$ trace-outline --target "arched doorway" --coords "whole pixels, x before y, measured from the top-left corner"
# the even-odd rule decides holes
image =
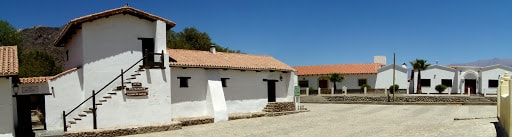
[[[461,81],[461,87],[463,88],[462,91],[464,91],[464,94],[468,94],[469,93],[474,94],[478,93],[476,92],[477,88],[477,85],[478,73],[477,73],[474,71],[468,71],[463,73]]]

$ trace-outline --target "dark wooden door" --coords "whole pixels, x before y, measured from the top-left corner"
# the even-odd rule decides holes
[[[465,84],[464,93],[467,94],[468,92],[469,89],[471,93],[472,94],[476,94],[476,80],[474,79],[465,79]]]
[[[146,56],[147,53],[154,53],[155,48],[154,43],[154,38],[139,38],[140,41],[141,39],[142,45],[142,49],[143,57]],[[144,60],[143,63],[144,66],[151,65],[153,65],[150,63],[154,62],[154,55],[150,54],[148,55],[147,56],[147,60]]]
[[[268,102],[276,102],[276,84],[277,80],[263,80],[267,82],[268,99]]]
[[[319,87],[323,89],[328,88],[328,80],[319,80]]]

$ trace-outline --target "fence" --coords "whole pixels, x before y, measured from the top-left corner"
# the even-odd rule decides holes
[[[384,95],[388,92],[391,94],[391,91],[387,91],[389,90],[387,89],[347,89],[346,87],[342,87],[335,90],[333,89],[335,88],[317,88],[317,90],[315,90],[311,88],[301,88],[300,90],[300,94],[308,96],[309,95],[338,95],[357,94],[384,94]],[[395,92],[398,94],[407,94],[409,90],[405,89],[399,89]],[[319,92],[320,90],[320,94]]]
[[[497,100],[497,115],[499,122],[503,127],[505,129],[506,133],[508,136],[512,136],[511,131],[512,131],[511,124],[512,104],[511,106],[512,101],[512,97],[510,95],[510,90],[511,92],[510,85],[511,83],[510,78],[507,72],[506,72],[503,77],[500,78],[498,89]]]

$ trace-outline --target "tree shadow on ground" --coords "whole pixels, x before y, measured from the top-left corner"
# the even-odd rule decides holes
[[[508,137],[505,131],[505,130],[499,122],[492,122],[491,121],[492,125],[493,123],[496,131],[496,137]]]

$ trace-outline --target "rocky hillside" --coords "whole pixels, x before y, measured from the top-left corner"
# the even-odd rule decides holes
[[[450,64],[453,66],[484,66],[488,66],[498,64],[500,64],[508,66],[512,66],[512,59],[496,58],[492,58],[494,59],[488,59],[480,60],[472,62],[462,63]]]
[[[20,30],[20,32],[22,36],[22,42],[19,46],[19,50],[22,52],[26,52],[34,50],[46,52],[53,56],[56,64],[58,66],[62,66],[64,63],[65,51],[63,47],[55,47],[52,45],[54,41],[58,36],[61,28],[56,27],[52,27],[36,26],[38,27],[34,27]]]

